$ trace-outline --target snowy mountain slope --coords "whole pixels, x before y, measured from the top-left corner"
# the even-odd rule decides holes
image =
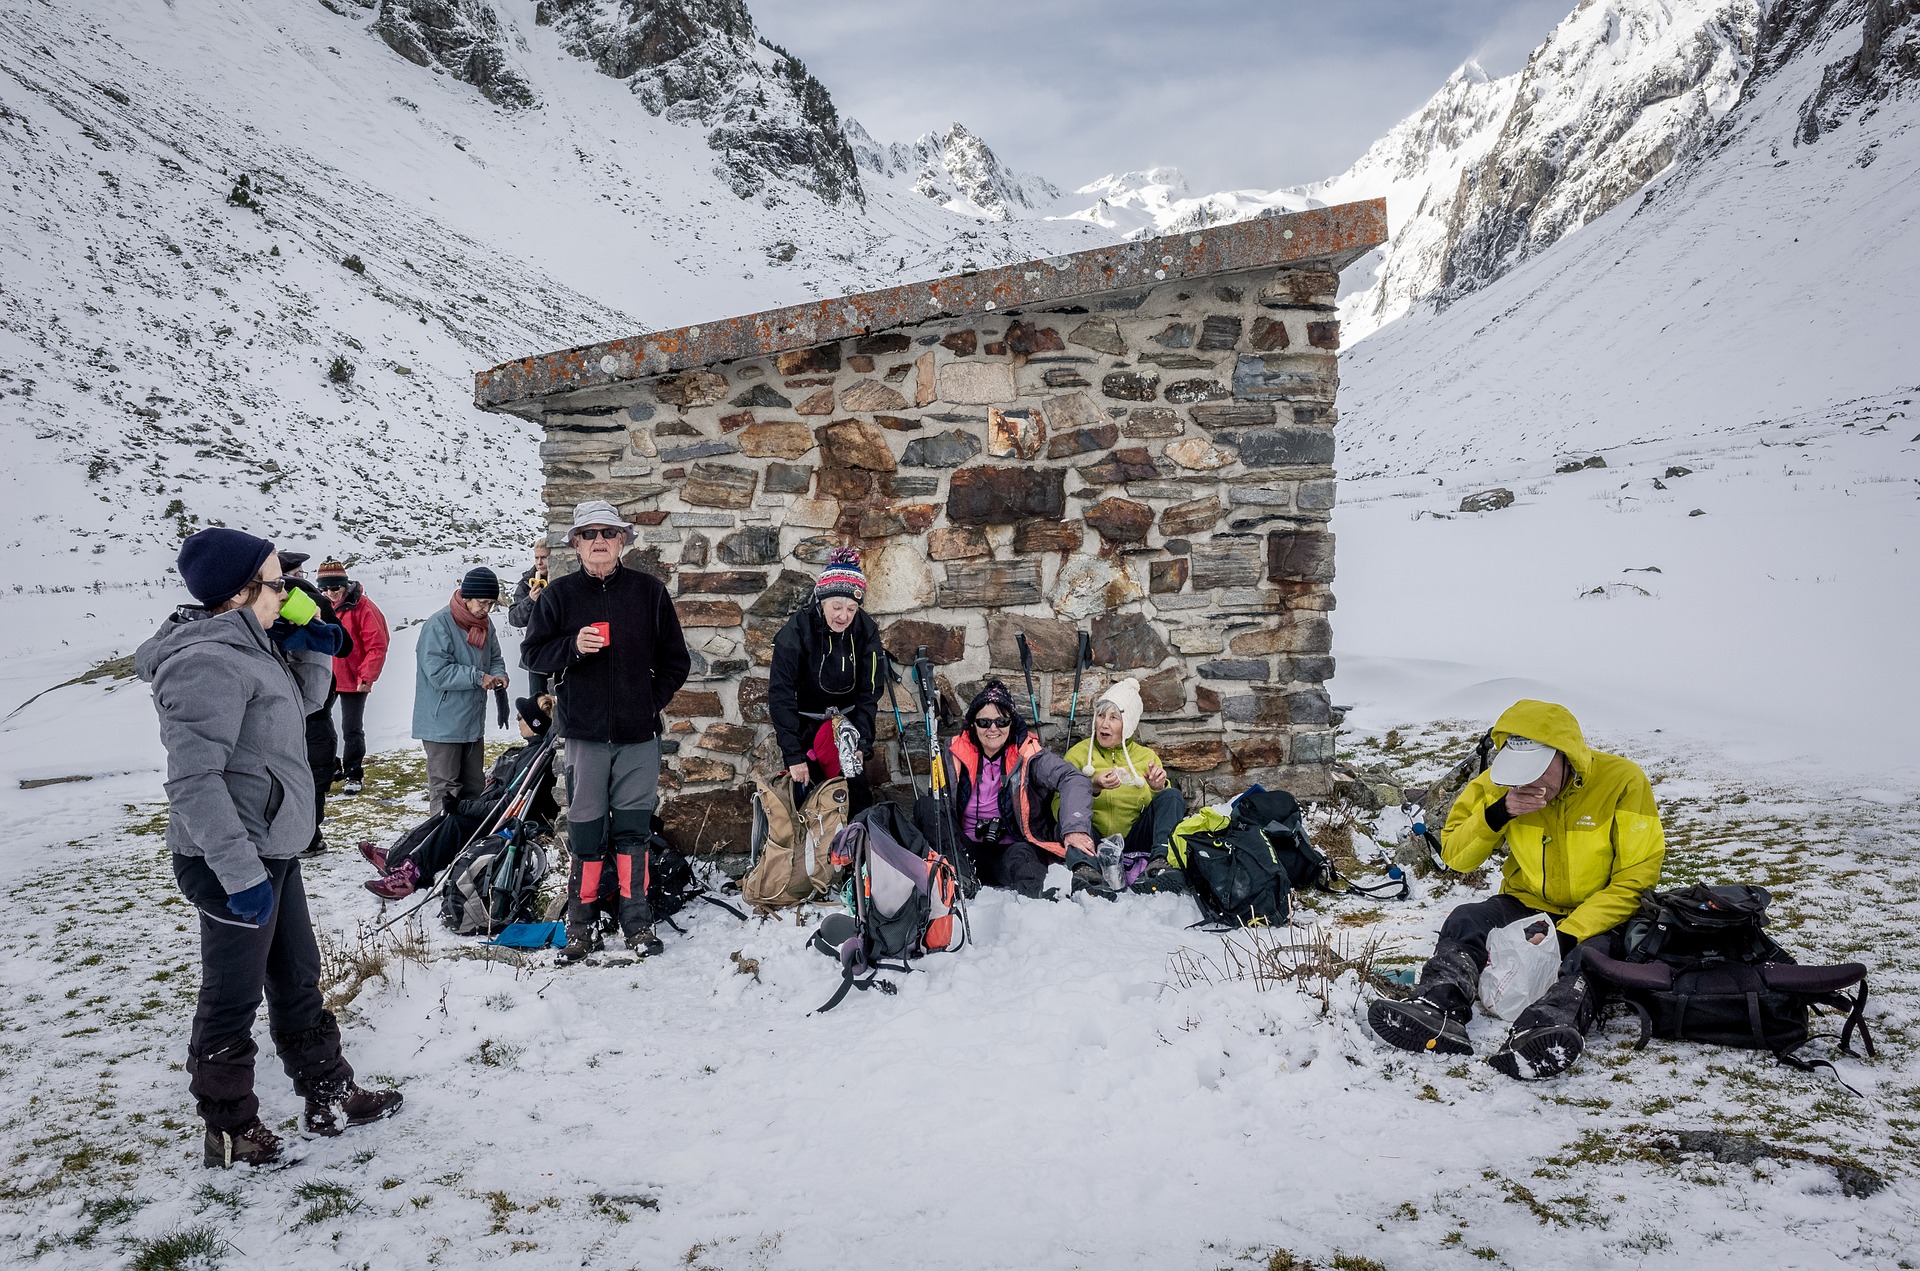
[[[879,176],[910,180],[913,191],[955,212],[1003,221],[1037,214],[1060,199],[1060,191],[1042,177],[1007,170],[985,143],[957,122],[944,133],[927,132],[911,143],[897,142],[883,148],[855,121],[849,121],[844,129],[860,167]]]
[[[129,0],[14,2],[0,28],[0,161],[16,189],[0,224],[0,416],[12,457],[0,541],[90,557],[85,578],[156,577],[183,529],[221,519],[325,544],[322,550],[390,554],[458,541],[517,542],[534,522],[534,436],[521,424],[470,409],[470,370],[519,353],[1058,251],[1098,240],[1097,229],[959,215],[915,191],[911,175],[867,174],[860,200],[825,201],[773,166],[755,171],[759,194],[744,200],[704,124],[649,114],[634,88],[563,48],[561,27],[541,24],[533,7],[460,0],[460,13],[488,12],[538,107],[501,109],[470,84],[405,60],[371,29],[399,10],[290,0],[179,0],[165,8]],[[73,563],[16,556],[21,581],[72,580]],[[105,536],[97,545],[67,537],[100,517]],[[329,379],[336,356],[353,365],[350,380]],[[243,173],[248,193],[228,201]]]
[[[1387,197],[1392,231],[1390,242],[1347,272],[1340,308],[1350,341],[1377,329],[1428,296],[1446,299],[1477,289],[1626,198],[1696,144],[1707,127],[1731,106],[1749,69],[1760,0],[1582,0],[1514,75],[1492,80],[1472,61],[1457,70],[1422,108],[1387,132],[1350,170],[1321,182],[1290,189],[1224,192],[1200,197],[1143,196],[1124,201],[1135,213],[1122,219],[1100,181],[1075,193],[1101,193],[1103,202],[1069,215],[1142,235],[1355,199]]]
[[[1343,361],[1343,471],[1401,473],[1503,459],[1539,463],[1650,438],[1700,438],[1764,423],[1836,416],[1850,403],[1920,387],[1920,84],[1911,78],[1883,84],[1884,95],[1808,143],[1801,136],[1803,106],[1819,93],[1828,65],[1855,56],[1861,46],[1866,4],[1795,5],[1818,19],[1796,54],[1750,82],[1739,106],[1687,161],[1629,206],[1622,206],[1438,314],[1416,311],[1353,349]]]

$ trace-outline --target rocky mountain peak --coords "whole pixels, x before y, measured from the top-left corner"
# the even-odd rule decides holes
[[[1062,191],[1041,177],[1014,172],[1005,166],[986,143],[957,121],[944,132],[927,132],[913,142],[882,147],[856,122],[849,122],[846,135],[860,165],[881,176],[911,176],[915,192],[948,208],[1002,221],[1016,219],[1020,212],[1036,212],[1059,200]]]
[[[398,54],[417,65],[439,69],[464,82],[474,85],[489,101],[512,110],[538,106],[538,97],[526,75],[509,54],[505,27],[488,0],[379,0],[379,10],[370,29]]]

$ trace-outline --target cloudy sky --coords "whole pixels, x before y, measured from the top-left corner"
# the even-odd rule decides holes
[[[1473,56],[1494,76],[1514,71],[1575,3],[1570,0],[747,0],[762,33],[806,61],[840,106],[882,141],[904,140],[958,120],[983,137],[1005,162],[1070,189],[1107,173],[1168,163],[1184,170],[1194,191],[1289,185],[1331,176],[1347,167],[1377,137],[1424,102],[1456,66]]]

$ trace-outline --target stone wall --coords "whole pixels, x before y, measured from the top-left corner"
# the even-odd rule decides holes
[[[575,567],[563,537],[575,502],[606,497],[641,528],[628,562],[667,581],[696,657],[693,678],[668,709],[670,833],[698,851],[734,850],[745,830],[744,774],[778,766],[765,699],[773,638],[835,546],[862,546],[870,587],[867,604],[900,662],[925,644],[961,703],[991,674],[1004,678],[1026,708],[1014,635],[1029,636],[1049,741],[1063,737],[1078,629],[1091,630],[1094,666],[1082,683],[1080,736],[1100,688],[1123,674],[1141,677],[1146,710],[1141,736],[1192,793],[1226,793],[1256,779],[1309,797],[1326,792],[1333,753],[1329,698],[1333,551],[1337,275],[1329,269],[1260,270],[1103,294],[1067,306],[948,319],[769,357],[724,363],[660,377],[637,389],[645,401],[610,414],[547,414],[543,457],[556,572]],[[880,766],[904,780],[891,715],[882,701]]]

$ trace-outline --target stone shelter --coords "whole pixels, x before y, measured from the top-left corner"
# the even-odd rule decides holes
[[[1048,742],[1062,744],[1079,630],[1091,632],[1093,658],[1080,690],[1080,736],[1100,689],[1120,675],[1139,676],[1146,710],[1141,734],[1192,794],[1219,795],[1256,780],[1310,798],[1328,792],[1334,745],[1330,703],[1333,536],[1339,270],[1387,238],[1385,201],[1374,200],[1215,227],[523,358],[477,374],[476,403],[538,421],[555,571],[575,567],[564,536],[575,502],[604,497],[641,528],[627,561],[668,583],[696,658],[693,678],[669,706],[664,786],[670,837],[701,853],[744,850],[749,772],[778,768],[766,701],[772,640],[834,547],[863,548],[871,612],[901,665],[924,644],[959,704],[989,675],[1003,678],[1026,709],[1015,636],[1029,637]],[[879,768],[905,781],[892,714],[882,699]]]

